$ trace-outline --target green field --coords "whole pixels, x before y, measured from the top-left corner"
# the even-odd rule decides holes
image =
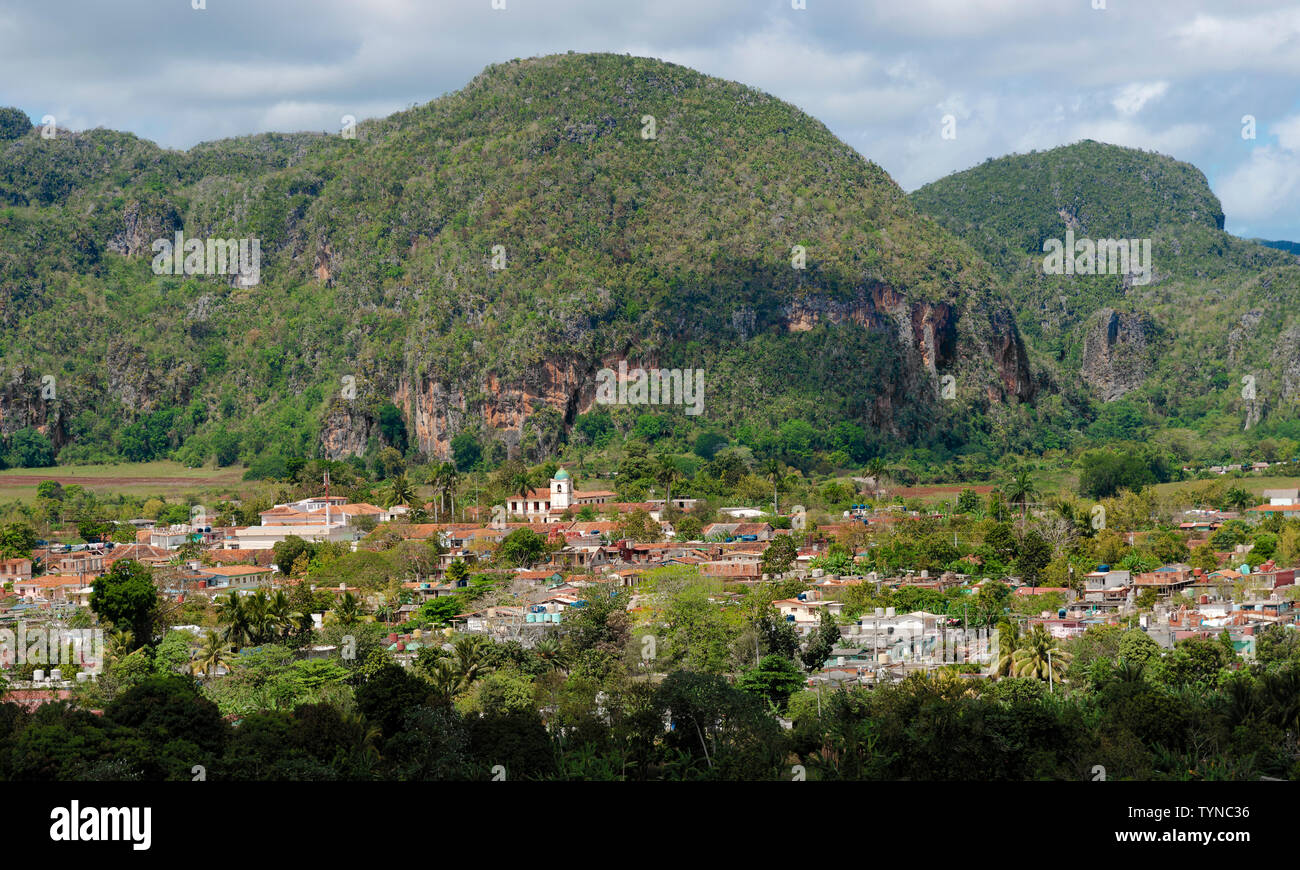
[[[173,461],[154,461],[145,463],[54,467],[41,469],[20,468],[0,471],[0,501],[16,500],[33,501],[36,496],[36,487],[41,481],[56,480],[65,486],[77,484],[101,494],[119,494],[173,498],[189,494],[217,495],[238,497],[257,489],[259,483],[242,481],[243,470],[242,466],[189,468]]]

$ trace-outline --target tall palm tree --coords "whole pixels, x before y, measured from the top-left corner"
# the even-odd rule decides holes
[[[236,649],[249,645],[252,641],[252,633],[243,599],[234,590],[217,600],[217,623],[224,628],[224,640]]]
[[[445,462],[439,467],[444,490],[449,500],[449,514],[451,522],[455,522],[455,505],[456,491],[459,480],[459,474],[453,462]]]
[[[435,517],[439,519],[446,510],[447,494],[449,484],[448,473],[448,467],[446,463],[437,465],[433,470],[431,482],[435,490]]]
[[[289,598],[284,589],[275,591],[270,598],[268,609],[269,622],[281,640],[287,639],[296,627],[300,627],[302,614],[294,610]]]
[[[192,669],[195,674],[201,674],[210,678],[214,675],[218,668],[227,666],[228,662],[226,656],[230,651],[230,645],[223,640],[218,632],[213,631],[206,634],[197,656],[192,665]]]
[[[457,692],[460,682],[455,662],[449,657],[440,657],[426,671],[429,680],[440,695],[449,702]]]
[[[110,663],[118,661],[133,652],[136,647],[134,633],[128,629],[114,629],[108,637],[107,652],[108,659]]]
[[[1014,667],[1014,655],[1020,643],[1020,634],[1018,624],[1012,621],[1003,621],[998,624],[997,628],[998,634],[999,656],[997,667],[997,676],[1004,677],[1012,675]]]
[[[524,512],[527,513],[527,505],[526,500],[531,489],[529,477],[526,471],[521,470],[512,475],[509,479],[509,488],[512,494],[518,495],[524,502]]]
[[[404,473],[398,473],[389,480],[384,497],[385,507],[391,508],[397,505],[409,505],[415,496],[414,488]]]
[[[1031,677],[1054,683],[1061,680],[1072,656],[1059,647],[1043,625],[1038,623],[1022,640],[1020,646],[1013,655],[1013,675],[1020,677]]]
[[[682,478],[681,472],[671,457],[667,454],[662,454],[658,457],[654,472],[656,481],[665,486],[665,513],[671,506],[671,495],[673,483]]]
[[[783,468],[781,463],[777,460],[773,458],[766,461],[762,467],[763,475],[772,481],[774,489],[774,515],[779,515],[779,486],[784,481]]]
[[[1009,503],[1020,505],[1022,518],[1021,529],[1023,533],[1027,511],[1027,505],[1039,496],[1039,492],[1028,470],[1021,467],[1004,487],[1005,495]]]
[[[245,616],[252,642],[256,644],[264,644],[273,637],[275,632],[274,621],[270,611],[270,600],[264,591],[260,589],[246,599],[244,603]]]
[[[1239,487],[1232,487],[1224,496],[1224,504],[1228,507],[1239,511],[1243,510],[1250,505],[1253,499],[1250,493],[1243,488]]]
[[[872,480],[875,489],[875,493],[878,494],[883,490],[882,481],[888,466],[882,457],[874,457],[866,463],[865,470],[867,474]]]

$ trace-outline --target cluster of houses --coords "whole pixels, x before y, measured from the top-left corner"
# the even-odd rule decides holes
[[[513,593],[511,605],[491,605],[453,617],[455,630],[529,643],[563,621],[568,610],[616,589],[630,589],[633,610],[646,606],[636,589],[647,571],[681,565],[737,585],[763,582],[763,555],[776,537],[792,533],[758,520],[758,508],[731,508],[720,512],[727,520],[705,526],[699,540],[681,541],[664,515],[665,502],[619,503],[608,490],[576,490],[571,476],[560,468],[548,488],[513,497],[507,504],[507,522],[405,523],[406,506],[387,509],[325,495],[277,505],[261,513],[258,526],[213,528],[200,512],[189,524],[161,527],[140,521],[136,544],[103,545],[74,552],[36,551],[31,559],[0,560],[0,584],[10,592],[0,602],[0,620],[57,614],[87,603],[93,581],[120,559],[134,559],[152,567],[161,590],[171,598],[270,588],[285,582],[288,566],[273,566],[273,545],[293,535],[311,541],[357,542],[375,527],[409,540],[434,540],[441,546],[438,563],[404,582],[411,598],[391,618],[405,624],[427,601],[463,593],[468,580],[452,581],[447,571],[456,560],[473,565],[475,575],[492,574]],[[1026,621],[1063,640],[1084,633],[1090,626],[1116,624],[1138,612],[1138,599],[1149,589],[1157,605],[1140,616],[1142,628],[1165,647],[1187,637],[1228,635],[1243,654],[1254,654],[1254,639],[1267,625],[1296,625],[1296,570],[1279,568],[1271,561],[1251,566],[1247,545],[1220,555],[1219,563],[1237,567],[1210,570],[1172,563],[1144,573],[1099,564],[1070,588],[1031,587],[1005,577],[1017,599],[1042,599],[1045,607]],[[815,632],[828,612],[840,626],[841,642],[814,681],[847,682],[897,678],[909,670],[959,662],[987,665],[995,651],[987,632],[971,631],[948,617],[924,612],[895,613],[889,608],[845,622],[843,592],[864,583],[878,589],[910,587],[977,594],[987,581],[956,573],[905,572],[900,576],[834,576],[811,568],[811,561],[826,553],[830,535],[852,524],[888,524],[913,518],[908,512],[882,510],[851,512],[844,526],[823,528],[821,536],[800,535],[791,575],[806,579],[809,588],[795,597],[774,602],[777,613],[803,637]],[[534,530],[549,543],[545,563],[526,570],[494,568],[485,558],[505,537],[521,527]],[[642,509],[661,527],[663,542],[639,542],[621,538],[615,516]],[[1189,510],[1180,526],[1194,547],[1238,513]],[[1300,510],[1298,490],[1269,490],[1264,504],[1243,513],[1252,521]],[[390,640],[393,654],[408,658],[435,637],[395,633]],[[203,557],[181,559],[178,549],[196,543]],[[574,520],[575,510],[589,507],[604,519]],[[674,506],[689,511],[695,500],[673,498]],[[715,595],[720,605],[739,597],[730,592]],[[329,591],[364,593],[341,584]],[[45,567],[34,573],[33,559]]]

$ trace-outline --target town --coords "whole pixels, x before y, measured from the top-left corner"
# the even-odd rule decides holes
[[[1300,488],[1262,488],[1256,503],[1241,505],[1250,477],[1270,468],[1213,468],[1166,496],[1126,491],[1091,505],[1067,494],[1044,495],[1023,471],[1000,487],[938,487],[923,501],[882,472],[796,493],[818,507],[781,506],[782,488],[800,489],[799,474],[775,474],[772,503],[726,504],[696,495],[669,462],[652,471],[649,497],[622,501],[619,476],[585,484],[555,462],[531,469],[510,462],[490,478],[461,479],[442,465],[434,501],[420,501],[403,473],[376,488],[353,476],[345,463],[314,463],[324,468],[317,483],[302,476],[296,487],[313,493],[267,505],[149,503],[144,516],[59,526],[61,507],[84,513],[94,494],[49,480],[39,486],[49,540],[17,522],[2,527],[0,653],[6,700],[32,714],[48,704],[108,710],[135,691],[160,691],[148,678],[192,676],[197,690],[238,734],[245,717],[267,708],[292,716],[303,706],[358,695],[376,674],[393,667],[464,715],[530,715],[541,740],[562,740],[568,729],[561,697],[576,683],[604,697],[611,681],[665,689],[686,672],[760,701],[757,711],[793,738],[837,696],[921,686],[1003,700],[1094,696],[1116,679],[1137,679],[1179,691],[1229,689],[1253,671],[1263,679],[1297,654]],[[503,495],[497,504],[473,503],[485,488]],[[332,495],[329,467],[348,484]]]

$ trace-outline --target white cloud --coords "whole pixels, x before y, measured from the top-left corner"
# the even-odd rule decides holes
[[[1103,12],[1084,0],[918,0],[872,3],[809,2],[807,10],[790,10],[788,0],[662,0],[638,4],[591,0],[510,0],[506,12],[493,12],[487,0],[373,0],[284,0],[258,6],[250,0],[220,0],[201,13],[182,1],[161,6],[150,0],[63,0],[58,4],[8,4],[0,2],[0,105],[19,105],[37,118],[49,111],[73,128],[100,125],[129,130],[170,147],[269,129],[337,129],[340,114],[371,117],[460,88],[490,63],[569,50],[623,52],[662,58],[763,89],[813,115],[909,188],[1011,151],[1052,147],[1085,138],[1162,151],[1196,164],[1221,180],[1227,213],[1273,214],[1269,235],[1300,239],[1300,196],[1280,205],[1278,191],[1290,190],[1292,157],[1300,148],[1295,96],[1300,90],[1300,8],[1291,0],[1165,0],[1111,1]],[[1239,119],[1248,112],[1260,120],[1261,148],[1243,149]],[[939,139],[939,118],[949,110],[959,119],[957,140]]]
[[[1150,100],[1157,99],[1165,94],[1168,90],[1169,86],[1167,82],[1155,82],[1151,83],[1135,83],[1124,87],[1111,103],[1120,114],[1128,116],[1136,115]]]
[[[1276,145],[1266,144],[1255,147],[1246,162],[1220,178],[1215,186],[1225,209],[1234,219],[1261,222],[1267,222],[1292,213],[1300,196],[1300,115],[1282,119],[1269,129],[1279,137]]]
[[[1236,221],[1242,220],[1267,223],[1282,217],[1289,217],[1300,197],[1300,153],[1270,146],[1262,146],[1253,150],[1247,162],[1221,178],[1215,186],[1226,213]]]

